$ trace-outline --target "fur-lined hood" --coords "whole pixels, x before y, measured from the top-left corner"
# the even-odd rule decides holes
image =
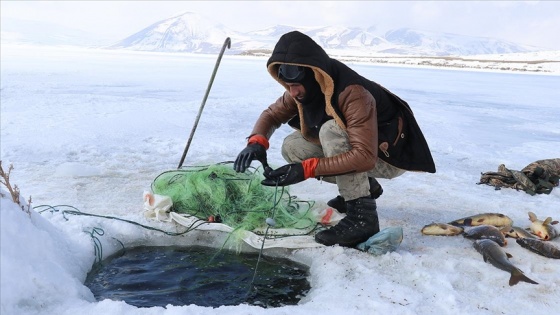
[[[278,69],[281,64],[287,64],[308,67],[313,70],[314,76],[320,87],[322,92],[325,96],[325,110],[328,115],[334,118],[341,127],[345,127],[344,121],[337,113],[332,103],[333,95],[335,92],[335,86],[334,81],[331,75],[332,60],[324,50],[314,41],[308,36],[298,31],[293,31],[283,35],[279,40],[274,49],[272,54],[267,63],[267,69],[270,75],[278,82],[288,90],[290,89],[287,84],[278,78]],[[302,105],[297,101],[300,120],[303,116]],[[301,120],[302,133],[306,127]]]

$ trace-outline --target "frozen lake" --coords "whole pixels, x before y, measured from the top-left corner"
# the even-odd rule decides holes
[[[361,74],[387,87],[409,103],[431,148],[437,170],[436,174],[407,174],[392,180],[380,180],[385,192],[377,202],[381,226],[403,226],[405,237],[398,251],[379,258],[350,249],[326,248],[298,251],[299,260],[310,264],[312,291],[298,306],[277,309],[275,314],[309,314],[313,311],[364,314],[372,310],[398,312],[402,314],[471,314],[485,309],[486,313],[550,313],[559,299],[560,267],[557,261],[538,256],[512,243],[507,249],[517,258],[513,262],[540,285],[521,284],[510,288],[507,284],[508,274],[485,263],[468,240],[458,237],[427,237],[420,234],[421,227],[434,221],[445,222],[483,212],[501,212],[511,217],[517,225],[528,227],[527,211],[532,211],[542,218],[560,219],[560,187],[548,195],[531,196],[523,192],[476,185],[482,172],[495,171],[500,163],[517,171],[536,160],[560,157],[559,98],[560,76],[381,66],[368,64],[348,64]],[[71,205],[85,212],[126,217],[133,220],[142,220],[142,193],[161,172],[177,167],[213,70],[217,56],[2,46],[1,63],[1,160],[4,167],[13,163],[12,182],[18,185],[24,198],[32,196],[34,204]],[[282,93],[282,88],[266,72],[266,58],[225,56],[222,61],[184,165],[207,164],[233,160],[242,148],[259,113]],[[116,314],[139,314],[135,308],[113,302],[83,304],[79,297],[68,296],[47,308],[52,314],[105,311]],[[325,202],[337,194],[336,186],[309,180],[290,188],[301,198]],[[79,235],[82,227],[91,225],[86,219],[49,218],[56,226],[71,238],[80,237],[89,242],[89,236]],[[112,225],[105,227],[108,236],[117,231],[124,245],[158,237],[135,229]],[[20,282],[2,273],[2,290],[14,286],[27,294],[46,294],[57,300],[58,291],[43,291],[31,282]],[[279,149],[283,139],[292,129],[284,126],[273,135],[268,156],[272,166],[284,165]],[[260,309],[239,307],[222,308],[224,314],[260,314]],[[15,259],[4,255],[6,237],[3,230],[3,265]],[[192,306],[197,314],[210,314],[213,310]],[[162,314],[160,309],[142,309],[142,314]],[[30,303],[27,309],[40,313],[40,307]],[[84,274],[72,270],[71,275],[80,279]],[[41,274],[33,264],[25,269]],[[3,299],[3,307],[18,307]],[[86,267],[93,258],[81,261]],[[173,308],[163,313],[173,315]]]

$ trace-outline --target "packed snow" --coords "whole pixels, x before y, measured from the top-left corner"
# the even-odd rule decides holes
[[[524,283],[508,286],[509,274],[483,261],[470,240],[460,236],[425,236],[419,230],[433,222],[445,222],[480,213],[499,212],[512,218],[516,226],[529,227],[529,210],[541,218],[560,219],[560,187],[548,195],[531,196],[524,192],[476,184],[482,172],[495,171],[501,163],[516,171],[537,160],[560,157],[559,75],[508,71],[470,71],[351,62],[350,67],[388,88],[409,102],[430,146],[437,168],[436,174],[408,173],[392,180],[379,179],[385,191],[377,201],[381,227],[402,226],[405,236],[398,250],[378,256],[352,249],[335,246],[269,252],[309,265],[311,289],[298,305],[267,309],[249,305],[202,307],[197,305],[138,308],[121,301],[97,300],[83,283],[96,258],[93,235],[101,242],[104,258],[122,248],[143,245],[220,245],[221,239],[169,236],[122,221],[90,216],[62,215],[60,211],[37,211],[41,205],[74,207],[82,212],[124,219],[170,231],[177,230],[172,224],[144,218],[142,194],[158,174],[177,167],[206,90],[216,59],[215,55],[201,55],[1,45],[1,159],[4,170],[12,163],[10,182],[20,187],[22,207],[13,203],[6,187],[2,187],[1,210],[1,314],[236,314],[500,314],[554,314],[560,297],[560,263],[528,251],[511,240],[504,249],[514,256],[509,260],[539,285]],[[260,112],[284,91],[267,73],[264,57],[225,56],[222,60],[184,165],[212,164],[236,159]],[[338,194],[336,186],[312,179],[290,187],[292,195],[321,204]],[[284,137],[293,131],[285,125],[273,135],[268,155],[271,166],[284,165],[279,149]],[[95,234],[93,229],[103,229],[104,235]],[[560,238],[550,242],[560,248]]]

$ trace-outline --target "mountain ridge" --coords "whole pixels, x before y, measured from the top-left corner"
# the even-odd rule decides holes
[[[192,12],[183,12],[169,18],[158,21],[126,37],[111,44],[99,45],[99,41],[70,29],[66,33],[60,28],[51,28],[50,35],[48,27],[43,25],[40,33],[50,36],[38,36],[32,34],[30,24],[21,24],[17,27],[3,23],[2,40],[47,45],[60,45],[93,46],[101,48],[161,52],[182,52],[212,54],[219,52],[225,39],[230,36],[232,44],[225,54],[265,55],[271,52],[280,36],[290,31],[297,30],[310,36],[329,53],[363,56],[382,54],[414,56],[465,56],[487,54],[506,54],[541,51],[545,49],[492,38],[468,36],[441,32],[424,31],[408,28],[397,28],[378,35],[375,31],[375,27],[362,28],[336,25],[317,27],[298,27],[282,24],[263,29],[246,32],[238,32],[222,24]]]
[[[407,28],[400,28],[388,31],[384,34],[376,34],[373,27],[366,28],[341,26],[337,25],[312,28],[310,27],[302,28],[286,25],[278,25],[260,30],[243,33],[232,30],[219,23],[212,21],[192,12],[186,12],[180,15],[157,22],[146,28],[106,48],[113,49],[124,49],[150,51],[209,53],[215,53],[219,51],[225,38],[230,36],[232,43],[229,54],[249,54],[255,51],[260,53],[271,51],[281,35],[294,30],[298,30],[308,35],[326,50],[343,51],[350,51],[354,54],[361,55],[375,53],[385,53],[403,55],[429,55],[438,56],[513,53],[538,51],[539,48],[491,38],[467,36],[448,33],[424,31]]]

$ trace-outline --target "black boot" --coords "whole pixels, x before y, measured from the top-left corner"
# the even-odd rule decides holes
[[[346,208],[346,203],[343,197],[339,195],[339,196],[336,197],[332,199],[327,202],[327,205],[335,209],[339,212],[342,213],[346,213],[347,209]],[[370,193],[372,198],[375,199],[379,198],[379,197],[383,192],[383,190],[381,186],[375,178],[369,177],[368,178],[370,185]]]
[[[319,243],[329,246],[337,244],[347,247],[354,247],[358,244],[364,242],[372,236],[379,232],[379,224],[375,199],[368,197],[364,197],[346,202],[346,207],[348,211],[347,215],[336,225],[329,229],[319,232],[315,236],[315,240]]]

